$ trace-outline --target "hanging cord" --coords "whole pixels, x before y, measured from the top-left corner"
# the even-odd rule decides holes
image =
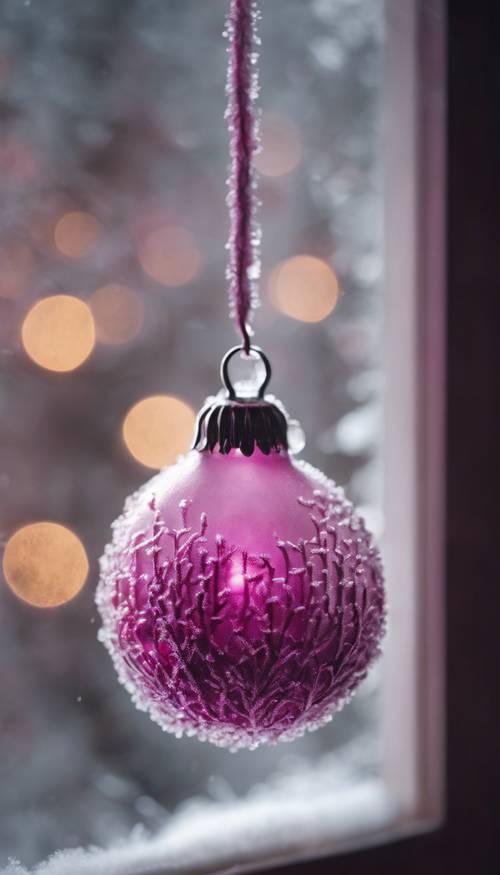
[[[227,201],[230,212],[229,258],[227,272],[229,284],[230,312],[242,337],[244,352],[250,353],[252,331],[249,324],[253,311],[258,304],[257,281],[260,275],[260,230],[255,221],[256,202],[253,158],[258,145],[256,120],[253,110],[253,105],[258,93],[257,53],[256,48],[260,41],[256,33],[256,25],[259,15],[255,0],[231,0],[226,33],[229,38],[229,59],[227,84],[228,104],[226,115],[229,121],[231,166]]]

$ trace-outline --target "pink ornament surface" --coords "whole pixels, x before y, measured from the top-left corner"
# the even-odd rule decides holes
[[[192,451],[175,465],[159,473],[126,502],[123,515],[113,524],[113,538],[102,559],[97,601],[104,625],[99,635],[111,654],[120,679],[140,709],[146,710],[162,728],[180,737],[183,733],[235,749],[293,739],[326,723],[349,699],[379,652],[385,617],[383,575],[380,558],[369,533],[340,488],[309,464],[292,460],[285,451],[263,454],[257,449],[247,458],[238,449],[225,454]]]

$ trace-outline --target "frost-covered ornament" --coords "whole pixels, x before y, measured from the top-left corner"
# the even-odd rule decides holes
[[[114,536],[103,557],[97,599],[103,622],[101,638],[109,650],[120,678],[140,709],[146,710],[161,727],[180,736],[184,733],[234,749],[295,738],[322,725],[349,699],[378,653],[384,626],[384,590],[380,557],[364,524],[339,487],[310,465],[294,460],[289,453],[290,422],[281,404],[263,392],[271,370],[261,350],[251,349],[266,362],[266,379],[254,398],[237,397],[228,375],[228,362],[241,348],[233,349],[222,365],[226,390],[208,401],[199,416],[194,450],[160,473],[127,500],[124,513],[114,524]]]
[[[257,10],[253,0],[231,0],[228,30],[230,45],[228,117],[231,135],[229,278],[231,310],[243,343],[226,354],[222,368],[223,390],[201,410],[193,451],[156,476],[127,501],[123,515],[114,524],[113,538],[102,559],[97,601],[104,625],[99,635],[110,652],[120,678],[138,707],[148,712],[161,727],[180,736],[184,733],[234,749],[293,739],[326,723],[353,693],[377,655],[384,626],[384,591],[380,558],[363,521],[333,482],[306,463],[294,461],[288,452],[302,449],[300,430],[273,396],[264,396],[272,372],[265,354],[251,343],[250,320],[257,301],[259,231],[254,221],[255,199],[252,159],[257,143],[252,103],[258,92],[255,49]],[[229,374],[230,362],[238,353],[261,363],[264,377],[234,387]]]

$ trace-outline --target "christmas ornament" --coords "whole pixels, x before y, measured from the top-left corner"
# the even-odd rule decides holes
[[[221,368],[223,388],[215,398],[209,398],[199,415],[193,450],[175,464],[159,473],[126,502],[124,513],[114,524],[113,539],[103,556],[97,602],[104,624],[99,636],[111,653],[118,675],[139,708],[147,711],[162,728],[179,736],[185,733],[233,749],[293,739],[324,724],[349,699],[378,653],[384,626],[384,590],[380,557],[364,524],[339,487],[310,465],[294,460],[291,454],[304,446],[300,429],[274,397],[265,394],[271,374],[268,358],[251,343],[248,321],[256,300],[258,236],[254,224],[252,157],[255,147],[255,128],[251,105],[257,91],[254,59],[256,7],[246,0],[232,0],[230,16],[229,113],[232,140],[231,229],[229,274],[232,311],[243,341],[226,355]],[[254,368],[250,380],[235,382],[230,373],[236,357]]]

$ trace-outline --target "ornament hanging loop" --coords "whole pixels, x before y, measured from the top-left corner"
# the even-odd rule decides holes
[[[237,400],[237,394],[229,374],[229,366],[232,359],[237,355],[243,353],[248,359],[253,358],[258,358],[263,363],[265,370],[265,375],[256,394],[257,399],[262,400],[266,389],[270,381],[272,374],[271,365],[268,358],[260,348],[256,346],[249,346],[248,351],[245,344],[231,348],[222,359],[221,368],[221,378],[224,385],[228,392],[229,399],[232,401]]]

